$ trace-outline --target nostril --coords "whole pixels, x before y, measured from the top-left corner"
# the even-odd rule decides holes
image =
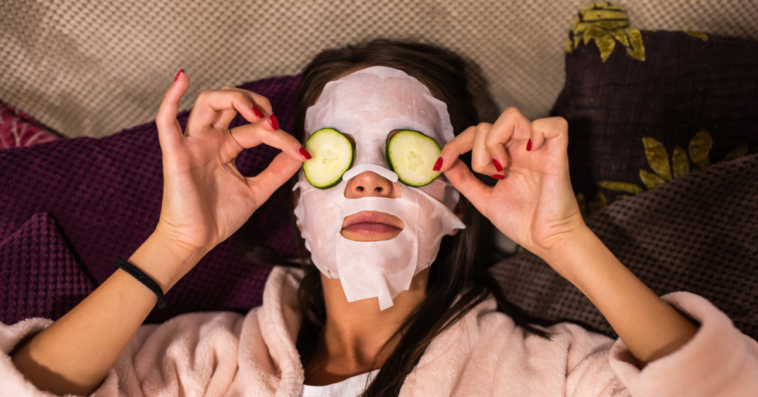
[[[375,188],[376,191],[380,193],[384,190],[382,187],[379,187]]]
[[[358,186],[357,189],[359,192],[363,192],[365,190],[364,187],[360,186]]]

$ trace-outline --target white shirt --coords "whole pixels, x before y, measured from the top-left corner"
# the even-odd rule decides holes
[[[304,385],[302,397],[355,397],[359,396],[364,392],[367,385],[369,385],[378,373],[379,369],[354,376],[337,383],[323,386],[316,386]]]

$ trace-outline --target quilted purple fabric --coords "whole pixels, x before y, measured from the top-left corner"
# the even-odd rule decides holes
[[[82,138],[56,141],[24,148],[0,150],[0,300],[0,321],[9,324],[30,317],[60,318],[113,272],[111,261],[115,256],[128,257],[150,235],[159,218],[163,184],[161,155],[155,123],[147,123],[102,139]],[[223,310],[245,311],[260,304],[263,286],[271,267],[255,258],[268,257],[295,257],[297,250],[286,191],[281,189],[254,214],[242,230],[214,249],[167,294],[168,306],[151,314],[147,322],[161,322],[176,315],[192,311]],[[291,130],[295,91],[300,80],[300,76],[285,76],[261,80],[240,86],[268,97],[284,131]],[[242,152],[235,163],[243,175],[252,176],[262,171],[279,151],[264,145]],[[190,111],[178,114],[179,124],[185,125]],[[239,116],[230,127],[247,123]]]

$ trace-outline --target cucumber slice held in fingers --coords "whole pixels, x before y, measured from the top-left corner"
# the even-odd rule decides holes
[[[425,186],[438,177],[441,173],[432,169],[442,150],[435,140],[419,132],[410,130],[402,130],[389,137],[386,148],[386,157],[388,165],[397,174],[400,181],[407,185],[415,187]]]
[[[303,168],[305,176],[309,183],[313,186],[320,189],[326,189],[334,186],[340,183],[343,175],[352,165],[354,158],[354,153],[352,144],[346,136],[334,129],[330,128],[324,128],[314,132],[306,141],[304,147],[313,157],[303,163]]]

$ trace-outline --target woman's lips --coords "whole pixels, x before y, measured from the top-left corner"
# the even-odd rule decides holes
[[[346,217],[343,222],[342,231],[367,236],[375,236],[387,234],[397,234],[404,229],[404,223],[398,218],[392,215],[376,211],[363,211],[356,214]]]

